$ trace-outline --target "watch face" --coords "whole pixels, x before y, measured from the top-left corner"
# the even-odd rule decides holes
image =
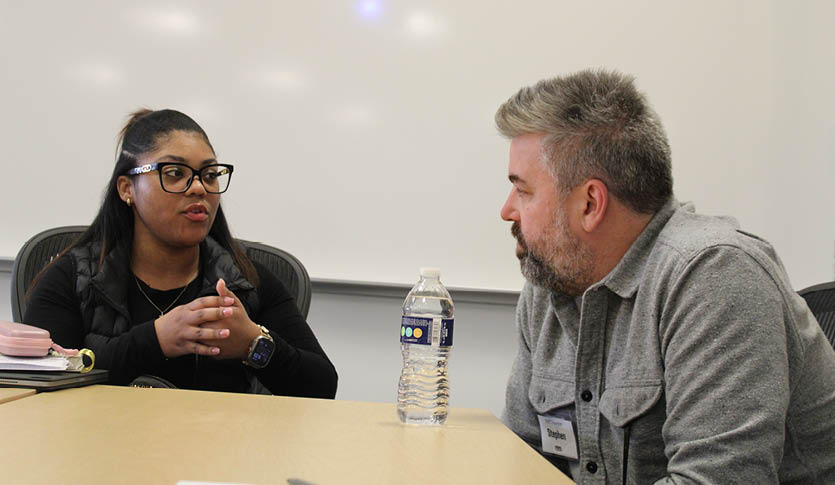
[[[249,360],[250,364],[259,368],[266,366],[269,362],[275,348],[275,343],[266,338],[259,338],[257,341],[255,346],[250,355]]]

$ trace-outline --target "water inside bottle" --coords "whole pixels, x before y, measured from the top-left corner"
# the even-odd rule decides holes
[[[398,391],[398,416],[402,422],[412,424],[422,424],[439,425],[445,422],[448,414],[449,392],[449,383],[447,375],[448,348],[434,349],[428,346],[414,345],[405,344],[403,350],[403,369],[401,373]]]
[[[436,345],[404,344],[401,347],[403,359],[403,365],[398,388],[397,410],[400,421],[410,424],[439,425],[445,422],[448,414],[449,388],[447,365],[451,347],[440,347]],[[453,317],[453,306],[446,290],[439,284],[426,287],[417,286],[409,295],[403,305],[403,316],[420,317],[433,319]]]

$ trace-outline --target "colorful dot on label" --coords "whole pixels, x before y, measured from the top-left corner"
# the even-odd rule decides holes
[[[415,338],[420,338],[422,335],[422,331],[420,328],[416,328],[413,333]]]
[[[406,337],[412,337],[412,329],[411,327],[407,327],[405,333]]]
[[[405,334],[405,327],[401,327],[401,336],[404,336]]]

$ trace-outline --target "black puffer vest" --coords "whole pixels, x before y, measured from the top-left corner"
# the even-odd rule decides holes
[[[76,278],[76,293],[79,299],[85,332],[84,345],[95,353],[97,367],[110,368],[113,361],[113,346],[108,345],[109,340],[128,331],[134,324],[126,306],[128,288],[133,282],[128,248],[121,246],[116,247],[107,255],[100,269],[99,264],[100,243],[93,243],[73,248],[69,253],[75,262]],[[249,315],[258,314],[259,300],[254,287],[243,276],[229,253],[211,238],[207,237],[200,247],[202,274],[200,297],[217,294],[215,286],[219,278],[223,278],[229,288],[241,301]]]

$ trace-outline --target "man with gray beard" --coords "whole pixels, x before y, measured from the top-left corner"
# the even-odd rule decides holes
[[[739,229],[732,219],[703,216],[674,199],[669,144],[659,119],[628,76],[608,71],[585,71],[524,87],[495,113],[499,131],[510,140],[509,179],[513,186],[501,212],[517,241],[516,253],[527,281],[517,306],[518,351],[508,384],[503,420],[512,430],[580,483],[746,483],[835,484],[835,353],[802,298],[796,295],[773,248],[765,241]]]

